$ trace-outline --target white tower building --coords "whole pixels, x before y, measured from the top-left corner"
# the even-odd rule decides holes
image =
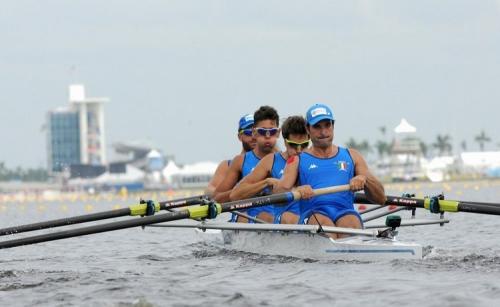
[[[106,163],[106,154],[105,131],[104,116],[103,103],[108,102],[110,99],[103,97],[86,97],[84,85],[80,84],[74,84],[69,86],[69,101],[72,108],[77,112],[79,117],[80,147],[80,161],[82,164],[101,165]]]

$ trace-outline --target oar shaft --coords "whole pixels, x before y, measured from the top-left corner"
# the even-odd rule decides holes
[[[133,215],[139,215],[144,214],[146,204],[136,205],[125,208],[77,216],[41,222],[16,226],[0,229],[0,236],[8,235],[18,233],[33,231],[64,226],[107,219]],[[196,196],[185,198],[159,202],[159,210],[165,210],[198,204],[199,205],[204,196]]]
[[[185,210],[180,211],[170,212],[156,215],[142,218],[137,218],[130,220],[120,221],[99,225],[90,226],[76,229],[73,229],[57,232],[6,241],[0,243],[0,249],[8,248],[45,242],[81,236],[86,235],[111,231],[135,227],[151,224],[165,222],[187,218],[189,218],[189,211]]]
[[[59,219],[35,223],[11,227],[0,229],[0,236],[32,231],[64,226],[81,223],[119,217],[126,216],[130,214],[130,208],[124,208],[115,210],[91,214]]]
[[[445,200],[439,200],[439,209],[443,212],[463,212],[494,215],[500,215],[500,204],[490,203],[476,203],[468,201]],[[431,200],[428,198],[423,199],[391,196],[386,196],[387,199],[384,205],[393,205],[414,208],[422,208],[429,209]],[[364,194],[358,192],[355,196],[355,202],[363,204],[371,204]]]

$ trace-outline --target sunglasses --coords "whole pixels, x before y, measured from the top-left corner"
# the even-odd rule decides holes
[[[252,128],[248,129],[243,129],[239,130],[239,133],[240,135],[243,134],[247,136],[252,136],[253,130]]]
[[[310,142],[310,140],[309,140],[302,142],[296,142],[286,139],[285,140],[285,141],[288,145],[297,150],[299,149],[303,149],[308,147]]]
[[[267,137],[273,136],[277,134],[279,130],[278,128],[255,128],[255,130],[259,135]]]

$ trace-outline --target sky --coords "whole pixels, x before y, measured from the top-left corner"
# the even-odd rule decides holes
[[[238,1],[72,0],[47,1],[4,0],[0,12],[0,142],[0,160],[12,167],[46,167],[46,133],[43,129],[48,111],[68,104],[68,85],[74,83],[85,84],[87,96],[111,98],[105,106],[106,136],[109,153],[116,142],[141,141],[154,145],[181,163],[212,160],[217,161],[234,156],[241,149],[236,137],[238,117],[263,105],[275,106],[282,118],[292,115],[303,115],[310,105],[319,102],[331,105],[336,118],[335,142],[342,145],[351,137],[372,143],[383,138],[378,127],[385,126],[389,132],[385,138],[390,139],[394,128],[403,116],[417,128],[417,135],[430,144],[438,134],[449,134],[456,149],[464,139],[470,151],[479,149],[473,138],[483,130],[494,140],[485,149],[494,150],[500,149],[500,1],[447,0],[391,1],[337,1],[333,0],[303,1],[284,0]]]

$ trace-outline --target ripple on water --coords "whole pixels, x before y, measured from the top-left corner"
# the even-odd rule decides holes
[[[481,254],[475,253],[463,254],[458,251],[454,252],[449,250],[437,250],[426,257],[422,260],[394,260],[391,262],[393,266],[397,267],[404,266],[415,269],[420,269],[424,268],[433,271],[445,271],[482,272],[500,272],[500,256],[488,254]]]

